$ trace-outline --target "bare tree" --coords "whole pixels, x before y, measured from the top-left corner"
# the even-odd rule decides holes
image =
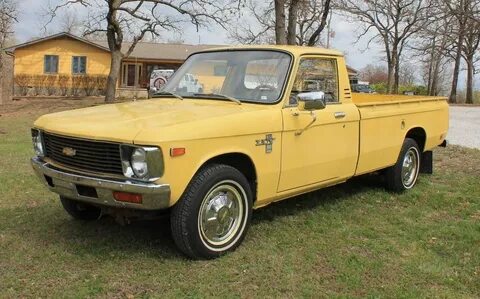
[[[3,77],[5,72],[4,67],[5,52],[4,49],[6,47],[9,40],[13,34],[13,23],[17,21],[17,3],[13,0],[0,0],[0,90],[3,93],[3,85],[4,79]],[[3,102],[3,94],[0,95],[0,104],[4,103]]]
[[[58,29],[63,32],[65,32],[76,35],[80,35],[84,31],[81,19],[79,18],[77,14],[67,9],[64,13],[59,16],[58,23]]]
[[[379,65],[374,65],[370,64],[361,69],[360,72],[360,78],[365,81],[367,81],[371,84],[386,83],[388,80],[388,73],[387,69],[383,66]]]
[[[49,9],[51,17],[49,24],[60,10],[73,6],[83,6],[89,10],[88,29],[86,35],[102,32],[106,33],[108,44],[111,54],[111,65],[107,83],[105,101],[110,102],[114,101],[117,81],[120,71],[122,59],[130,55],[138,43],[148,34],[158,36],[161,29],[181,31],[181,25],[188,21],[198,28],[214,21],[222,27],[227,23],[227,17],[232,16],[238,7],[238,1],[230,0],[215,1],[199,0],[105,0],[60,0],[59,4]],[[123,48],[125,41],[129,41],[129,47]]]
[[[261,2],[257,0],[251,0],[246,3],[245,9],[248,19],[241,19],[238,26],[230,29],[230,38],[241,43],[268,43],[275,42],[276,44],[303,45],[312,46],[318,44],[321,35],[327,24],[329,15],[331,11],[331,0],[275,0],[271,2]]]
[[[462,56],[462,50],[464,42],[465,36],[466,27],[468,19],[468,13],[471,9],[470,8],[470,4],[473,0],[460,0],[453,3],[449,0],[443,0],[444,5],[446,14],[453,16],[452,20],[455,21],[451,24],[452,28],[456,28],[455,36],[456,38],[455,52],[454,59],[455,63],[454,65],[453,76],[449,101],[452,103],[457,103],[457,95],[458,79],[460,71],[460,67]]]
[[[338,7],[354,20],[363,24],[362,31],[359,33],[357,41],[367,35],[370,31],[374,31],[373,37],[368,41],[368,45],[373,41],[383,44],[386,56],[388,71],[388,76],[387,93],[398,93],[400,74],[400,63],[402,54],[414,34],[415,34],[429,22],[431,18],[430,11],[433,5],[431,0],[365,0],[361,1],[355,0],[339,0]]]
[[[473,104],[473,91],[475,68],[475,64],[480,60],[480,56],[478,52],[480,44],[480,13],[475,14],[468,14],[473,17],[471,17],[467,20],[465,32],[464,41],[462,48],[462,55],[467,65],[467,75],[466,98],[466,103]]]
[[[444,73],[446,70],[446,65],[452,60],[451,56],[452,38],[452,29],[450,25],[452,17],[445,14],[440,5],[430,12],[436,17],[432,21],[425,25],[416,35],[416,41],[410,46],[415,57],[418,57],[423,66],[423,76],[427,90],[427,95],[435,96],[440,93],[443,83]]]

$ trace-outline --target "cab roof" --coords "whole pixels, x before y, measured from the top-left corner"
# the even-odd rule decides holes
[[[343,53],[339,51],[335,50],[322,48],[318,47],[308,46],[279,45],[278,45],[244,45],[240,46],[235,46],[217,47],[196,52],[196,53],[216,51],[222,51],[245,50],[272,50],[283,51],[288,52],[295,56],[307,55],[308,54],[321,55],[338,56],[343,57]]]

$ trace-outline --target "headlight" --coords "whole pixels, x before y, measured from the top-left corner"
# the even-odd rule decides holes
[[[43,157],[45,153],[44,152],[44,147],[43,143],[42,134],[39,130],[35,129],[32,129],[31,131],[33,146],[35,153],[38,156]]]
[[[127,145],[121,145],[121,152],[123,173],[126,177],[148,181],[152,181],[157,179],[163,175],[163,158],[160,149],[156,147],[142,147]]]
[[[146,153],[144,149],[142,148],[138,148],[134,149],[130,160],[133,171],[137,178],[144,178],[148,173],[148,166],[146,160]]]

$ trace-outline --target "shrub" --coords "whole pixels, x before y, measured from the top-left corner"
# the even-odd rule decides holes
[[[69,85],[71,77],[69,75],[65,74],[60,74],[58,77],[58,86],[60,91],[60,95],[62,96],[66,96],[68,93]]]
[[[45,83],[45,89],[46,95],[51,96],[55,94],[56,92],[56,84],[58,80],[58,76],[56,75],[47,75],[44,77],[46,77],[44,81]]]
[[[33,85],[33,89],[34,95],[39,96],[37,95],[42,95],[44,94],[44,90],[46,86],[46,83],[48,75],[33,75],[32,78]]]
[[[86,96],[89,96],[94,95],[95,92],[97,88],[97,81],[95,76],[86,75],[84,81],[84,83],[82,87]]]
[[[27,74],[18,74],[14,76],[14,83],[17,85],[19,93],[21,96],[25,96],[28,94],[28,90],[30,85],[32,82],[32,76]]]
[[[106,89],[107,81],[108,77],[103,75],[98,75],[96,76],[97,86],[98,94],[104,96],[106,93]]]
[[[79,91],[85,87],[86,83],[86,77],[88,76],[82,75],[76,75],[72,76],[72,83],[71,94],[74,96],[80,96]]]

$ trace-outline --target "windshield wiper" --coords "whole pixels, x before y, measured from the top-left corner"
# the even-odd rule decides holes
[[[165,96],[172,96],[178,99],[183,100],[185,99],[181,96],[172,92],[165,91],[161,91],[161,92],[154,93],[152,97],[156,97]]]
[[[194,96],[211,97],[215,97],[220,98],[227,99],[240,105],[242,104],[241,101],[235,98],[225,95],[217,93],[194,93]]]

